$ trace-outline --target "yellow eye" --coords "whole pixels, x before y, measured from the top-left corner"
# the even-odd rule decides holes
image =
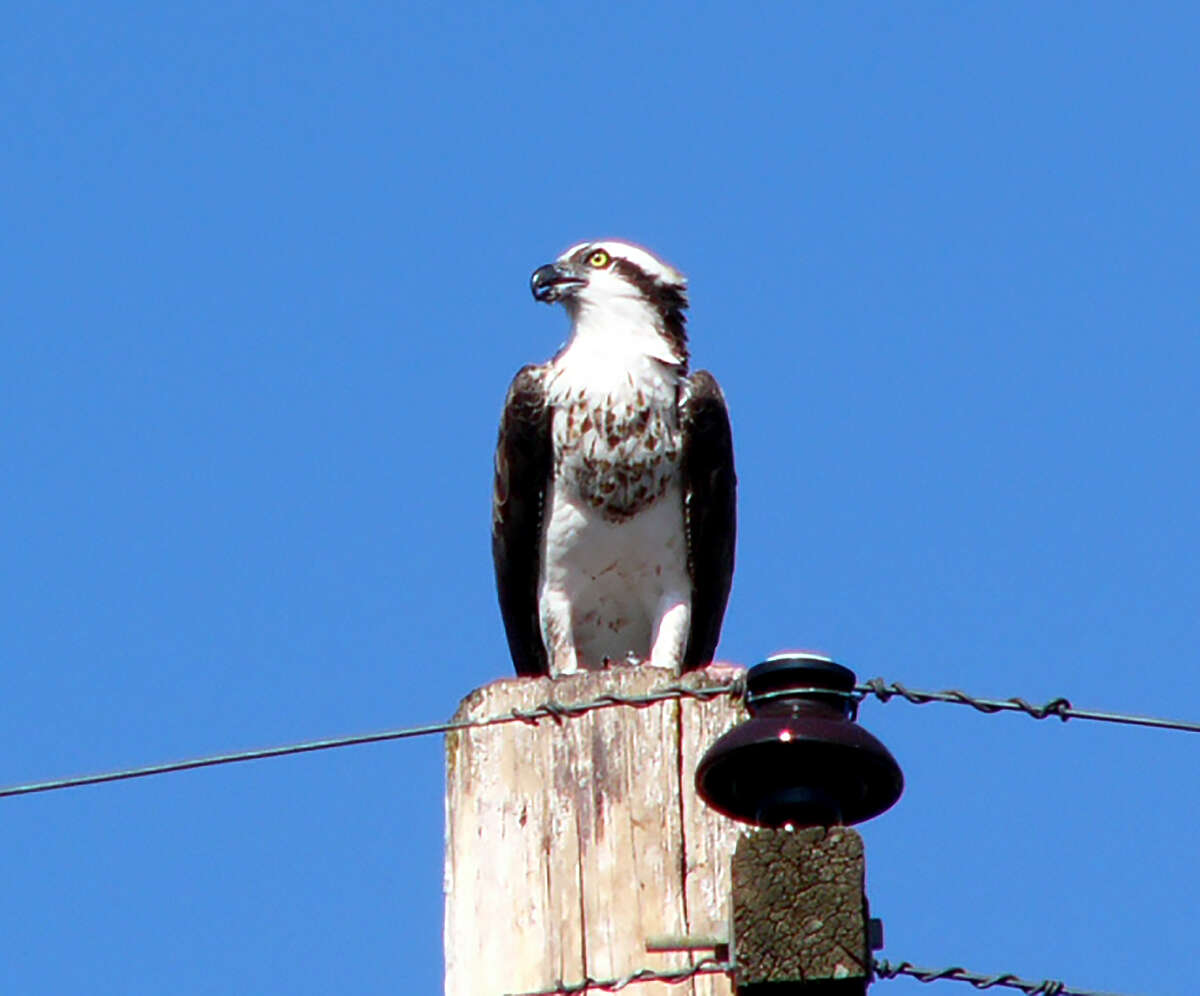
[[[602,268],[608,265],[610,261],[610,255],[602,249],[598,249],[591,254],[588,260],[589,264],[596,268]]]

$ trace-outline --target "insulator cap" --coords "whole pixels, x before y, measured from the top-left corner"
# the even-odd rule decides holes
[[[697,792],[712,808],[736,820],[767,827],[851,825],[871,819],[890,808],[903,792],[903,776],[896,761],[882,743],[856,723],[855,673],[822,655],[808,652],[777,654],[748,670],[746,704],[752,718],[723,735],[707,750],[696,771]]]

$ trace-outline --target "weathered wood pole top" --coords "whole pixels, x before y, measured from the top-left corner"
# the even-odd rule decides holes
[[[745,716],[739,699],[724,695],[705,701],[686,697],[638,707],[620,705],[592,710],[580,716],[460,731],[447,735],[445,907],[446,996],[506,996],[595,979],[615,979],[644,968],[665,971],[691,965],[704,953],[646,952],[646,940],[662,935],[728,936],[731,858],[743,826],[714,813],[697,797],[692,783],[697,762],[710,743]],[[549,701],[575,705],[608,695],[639,696],[675,684],[704,689],[728,682],[730,675],[697,671],[679,678],[659,668],[617,667],[554,678],[500,680],[473,692],[462,702],[455,719],[473,719],[533,708]],[[701,975],[681,985],[638,983],[638,996],[730,996],[733,985],[724,975]]]

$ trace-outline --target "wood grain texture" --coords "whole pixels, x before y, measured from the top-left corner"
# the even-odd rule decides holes
[[[671,700],[643,707],[613,706],[572,718],[460,731],[447,735],[445,948],[447,996],[503,996],[591,978],[616,978],[642,968],[665,970],[691,965],[694,956],[682,953],[646,953],[646,939],[665,934],[728,935],[731,859],[741,827],[706,808],[693,790],[694,766],[710,742],[744,716],[740,702],[723,695],[710,701]],[[455,719],[481,718],[554,701],[574,704],[610,694],[639,696],[678,681],[670,671],[645,667],[621,667],[554,678],[503,679],[473,692],[462,702]],[[639,983],[638,996],[729,996],[733,988],[723,976],[703,976],[682,985]],[[681,679],[689,687],[710,687],[729,679],[700,669]]]
[[[872,958],[868,940],[868,918],[864,887],[864,861],[861,837],[852,829],[815,827],[793,831],[761,829],[746,833],[737,845],[733,865],[733,925],[740,992],[752,996],[782,993],[864,995],[871,976]]]

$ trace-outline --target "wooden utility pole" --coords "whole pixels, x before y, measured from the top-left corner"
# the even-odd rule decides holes
[[[711,742],[746,716],[740,701],[725,695],[705,701],[685,697],[639,707],[615,705],[577,716],[457,731],[447,735],[445,910],[446,996],[490,996],[546,990],[587,979],[615,979],[645,968],[663,971],[690,966],[705,953],[647,952],[647,941],[665,935],[728,937],[732,857],[743,826],[710,810],[696,795],[692,779],[699,759]],[[700,670],[678,679],[668,671],[647,667],[619,667],[555,678],[499,680],[472,693],[461,704],[455,719],[480,719],[555,702],[572,705],[612,695],[637,697],[679,682],[691,688],[713,687],[729,680]],[[730,996],[733,984],[723,975],[701,975],[683,984],[638,983],[638,996]]]
[[[720,961],[733,964],[733,973],[695,975],[675,985],[640,979],[637,996],[865,996],[874,971],[861,837],[844,825],[870,819],[893,805],[903,790],[903,774],[885,746],[856,724],[855,674],[821,655],[799,652],[774,656],[747,672],[745,703],[726,694],[704,699],[688,696],[641,704],[627,701],[519,723],[463,729],[447,738],[446,996],[478,996],[579,991],[586,981],[623,984],[640,971],[678,972],[721,949]],[[647,667],[620,667],[556,678],[501,680],[466,697],[455,719],[480,721],[556,703],[563,707],[644,697],[671,686],[696,691],[727,683],[728,672],[699,671],[677,679],[669,672]]]

